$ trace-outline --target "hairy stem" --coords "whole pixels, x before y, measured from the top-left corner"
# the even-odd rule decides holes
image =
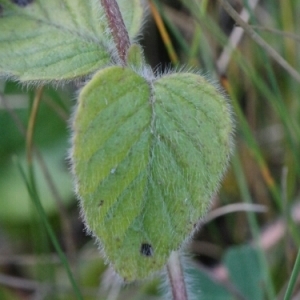
[[[167,271],[169,279],[173,300],[188,300],[186,288],[185,283],[184,276],[178,251],[172,251],[171,255],[167,264]]]
[[[129,36],[116,0],[101,0],[101,3],[105,12],[108,23],[110,29],[117,49],[119,57],[123,65],[126,65],[126,55],[128,50],[130,46],[130,41]]]

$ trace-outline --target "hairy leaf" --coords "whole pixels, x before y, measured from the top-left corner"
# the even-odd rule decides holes
[[[105,18],[99,1],[93,0],[86,1],[74,0],[0,0],[0,76],[13,77],[23,81],[50,81],[69,80],[89,74],[108,64],[111,56],[109,52],[109,40]],[[137,34],[141,24],[143,10],[139,0],[119,0],[120,8],[131,37]]]
[[[81,199],[82,210],[88,227],[99,239],[106,255],[116,271],[127,281],[144,278],[153,272],[161,269],[165,264],[171,251],[179,248],[195,227],[200,218],[205,214],[212,196],[216,191],[220,180],[227,164],[230,152],[232,125],[228,104],[221,94],[201,76],[187,73],[170,74],[154,80],[147,80],[130,69],[116,66],[99,71],[81,92],[78,106],[74,121],[74,134],[72,155],[74,171],[77,181],[77,191]]]

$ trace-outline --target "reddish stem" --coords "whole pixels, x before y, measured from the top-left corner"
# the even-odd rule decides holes
[[[185,280],[181,263],[178,251],[173,251],[170,256],[169,260],[167,264],[167,271],[169,278],[170,287],[172,294],[172,299],[175,300],[188,300],[188,299]]]
[[[118,53],[120,58],[123,65],[126,65],[126,55],[128,50],[130,46],[130,41],[128,33],[121,14],[117,3],[116,0],[101,0],[101,3],[106,14],[107,19]]]

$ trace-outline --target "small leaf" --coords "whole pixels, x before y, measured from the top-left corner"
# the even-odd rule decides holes
[[[100,1],[60,0],[53,0],[49,1],[43,0],[0,0],[0,76],[7,76],[16,78],[22,81],[54,81],[74,79],[91,73],[108,64],[110,60],[109,45],[109,38],[105,32],[107,28]],[[143,10],[139,0],[118,0],[131,38],[138,33],[141,23]]]
[[[142,69],[145,64],[145,60],[143,52],[141,46],[137,44],[132,44],[128,50],[127,55],[127,64],[133,68],[140,69]]]
[[[205,214],[212,196],[216,191],[228,161],[230,152],[232,125],[228,104],[215,88],[199,75],[183,73],[168,75],[153,81],[148,81],[130,69],[116,66],[99,71],[81,92],[74,122],[75,135],[73,141],[73,165],[78,185],[77,191],[81,199],[81,205],[87,226],[99,239],[107,257],[117,272],[127,281],[144,278],[153,272],[161,269],[165,264],[171,251],[179,248],[201,217]]]
[[[189,266],[189,267],[185,269],[184,276],[185,280],[188,284],[188,293],[189,299],[213,300],[236,300],[228,291],[225,287],[219,284],[211,278],[203,270],[197,269],[193,266]]]
[[[256,249],[247,245],[236,247],[231,247],[226,254],[224,260],[229,272],[231,279],[237,288],[243,295],[245,299],[252,300],[260,300],[264,298],[263,287],[263,273],[261,267],[259,263],[259,255]]]

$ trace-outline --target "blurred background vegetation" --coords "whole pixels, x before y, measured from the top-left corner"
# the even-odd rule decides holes
[[[185,272],[195,299],[208,300],[246,299],[250,300],[271,299],[300,299],[300,281],[297,277],[299,263],[295,263],[300,243],[299,225],[300,221],[300,84],[299,80],[300,64],[299,30],[300,26],[300,1],[286,0],[228,0],[240,16],[234,20],[218,0],[149,0],[147,18],[140,39],[148,61],[152,67],[162,72],[173,67],[183,66],[192,70],[199,70],[225,89],[231,100],[236,121],[235,150],[230,167],[225,178],[220,192],[213,201],[211,209],[201,228],[185,247],[190,262]],[[58,243],[65,254],[73,276],[79,286],[84,299],[162,299],[160,277],[123,287],[103,261],[92,238],[85,235],[72,185],[68,157],[70,135],[69,122],[76,100],[77,85],[71,84],[61,87],[25,88],[16,83],[2,80],[0,86],[0,299],[77,299],[76,290],[69,282],[66,261],[62,262],[56,250]],[[35,175],[34,188],[30,188],[30,175],[27,171],[26,145],[31,138],[28,129],[32,124],[34,154],[33,167]],[[260,45],[253,32],[257,34],[291,66],[296,70],[294,74],[285,69],[278,57],[274,57],[264,45]],[[240,17],[246,21],[246,31],[237,23]],[[45,216],[36,202],[38,197],[41,201]],[[55,236],[49,237],[49,224]],[[40,96],[40,101],[33,101]]]

